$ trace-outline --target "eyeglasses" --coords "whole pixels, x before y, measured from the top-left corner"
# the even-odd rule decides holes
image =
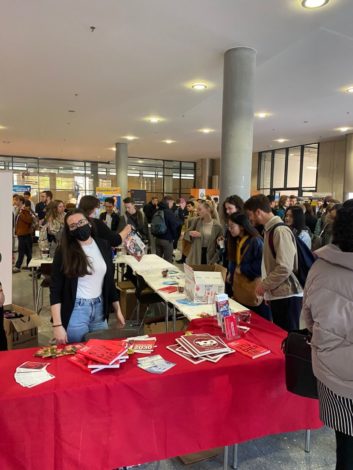
[[[84,226],[89,223],[88,222],[86,218],[85,220],[84,218],[75,223],[71,223],[73,224],[68,225],[70,231],[72,231],[76,229],[77,228]]]

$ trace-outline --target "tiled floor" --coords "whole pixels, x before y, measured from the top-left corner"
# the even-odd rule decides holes
[[[252,441],[239,445],[238,456],[238,469],[243,470],[330,470],[335,469],[335,443],[333,431],[323,427],[323,429],[312,432],[311,450],[309,454],[304,452],[304,446],[305,432],[299,432],[272,436]],[[32,308],[32,280],[27,270],[13,275],[13,303]],[[39,341],[40,345],[46,345],[52,336],[52,330],[49,320],[50,316],[48,296],[48,289],[44,289],[44,308],[41,313],[42,325],[39,330]],[[177,459],[170,459],[164,461],[147,464],[140,466],[139,470],[185,470],[185,466]],[[223,470],[223,454],[217,457],[197,464],[190,465],[188,470]],[[232,462],[232,453],[229,458]]]

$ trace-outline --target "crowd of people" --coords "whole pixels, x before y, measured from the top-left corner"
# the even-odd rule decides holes
[[[81,341],[89,331],[106,328],[111,304],[120,324],[124,326],[124,319],[120,309],[111,262],[112,250],[120,245],[132,230],[136,231],[152,252],[170,262],[178,262],[192,265],[221,263],[227,270],[226,293],[237,301],[288,332],[299,329],[301,314],[312,335],[313,370],[317,378],[321,419],[336,431],[338,468],[353,468],[353,395],[351,361],[353,354],[353,199],[342,204],[330,197],[315,201],[299,201],[297,196],[281,196],[277,202],[273,196],[255,195],[244,201],[237,195],[227,197],[220,208],[212,198],[175,201],[171,196],[154,197],[142,208],[138,208],[131,197],[123,198],[121,214],[113,198],[105,198],[103,211],[101,203],[95,196],[82,196],[77,209],[54,199],[51,191],[44,191],[40,196],[40,202],[34,206],[29,194],[13,195],[13,228],[18,240],[18,257],[13,269],[14,274],[20,271],[25,257],[27,266],[32,256],[33,230],[39,229],[39,247],[54,257],[52,272],[51,302],[54,336],[57,344]],[[311,268],[301,277],[303,258],[301,249],[314,254]],[[181,254],[179,260],[174,257],[178,246]]]

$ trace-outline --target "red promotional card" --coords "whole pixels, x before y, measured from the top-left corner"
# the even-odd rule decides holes
[[[245,339],[238,339],[227,344],[236,351],[252,359],[255,359],[261,357],[270,353],[271,351],[268,349],[251,342]]]

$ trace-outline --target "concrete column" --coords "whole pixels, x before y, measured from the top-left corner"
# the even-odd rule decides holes
[[[116,183],[119,188],[120,186],[122,199],[128,196],[128,147],[127,143],[116,143]]]
[[[345,162],[344,185],[344,190],[343,192],[344,200],[348,200],[353,192],[353,134],[347,134],[346,137],[346,153]]]
[[[210,172],[211,160],[208,158],[203,158],[200,160],[201,164],[201,185],[200,187],[205,189],[209,189],[210,185]]]
[[[227,50],[224,57],[224,77],[223,100],[222,132],[221,172],[220,189],[221,193],[220,201],[224,201],[227,196],[237,194],[245,200],[250,196],[253,137],[254,102],[256,55],[255,49],[243,47]]]

